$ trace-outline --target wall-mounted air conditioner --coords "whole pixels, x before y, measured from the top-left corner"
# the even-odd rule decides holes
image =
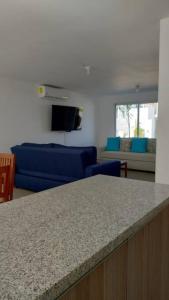
[[[67,100],[70,96],[70,92],[67,90],[63,88],[52,86],[54,85],[39,85],[37,88],[37,93],[40,98],[49,98],[61,100]]]

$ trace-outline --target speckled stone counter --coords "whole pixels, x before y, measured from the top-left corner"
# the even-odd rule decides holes
[[[7,299],[28,300],[40,299],[51,300],[55,299],[87,272],[91,270],[97,263],[101,261],[132,234],[133,234],[154,216],[164,207],[169,204],[169,186],[145,182],[110,177],[100,175],[67,185],[6,203],[0,205],[0,226],[1,230],[0,239],[0,299]]]

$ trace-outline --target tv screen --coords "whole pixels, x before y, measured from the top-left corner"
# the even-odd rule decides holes
[[[73,130],[76,130],[80,129],[81,125],[81,117],[79,114],[79,108],[75,107],[68,106],[52,105],[52,119],[51,130],[54,131],[65,131],[69,132]]]

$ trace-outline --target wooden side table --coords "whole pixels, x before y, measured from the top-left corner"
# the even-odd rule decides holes
[[[124,170],[125,176],[126,177],[127,177],[128,169],[127,165],[127,161],[123,160],[121,160],[121,170]]]

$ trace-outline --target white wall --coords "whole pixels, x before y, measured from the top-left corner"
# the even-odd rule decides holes
[[[169,184],[169,18],[161,21],[160,40],[160,58],[159,81],[159,114],[157,132],[158,141],[157,144],[157,149],[156,172],[156,181],[160,183],[164,183]]]
[[[84,113],[82,125],[82,130],[69,133],[50,132],[51,108],[51,104],[61,104],[61,102],[55,101],[50,101],[43,99],[39,99],[36,95],[36,90],[34,84],[6,79],[1,78],[0,81],[0,152],[4,151],[8,151],[11,146],[27,141],[40,142],[52,142],[61,143],[69,145],[88,145],[95,144],[95,110],[94,105],[91,100],[81,95],[73,93],[71,95],[71,99],[64,101],[65,105],[73,105],[82,106],[84,109]]]
[[[115,122],[114,118],[115,114],[115,103],[140,102],[147,102],[156,101],[158,97],[157,91],[153,91],[127,94],[125,95],[100,96],[93,100],[83,95],[75,93],[72,93],[70,99],[64,102],[67,105],[73,105],[82,106],[84,109],[82,126],[82,130],[69,133],[50,132],[51,110],[51,104],[63,104],[63,102],[53,101],[43,99],[39,99],[36,95],[36,90],[35,85],[30,83],[0,78],[0,152],[9,150],[11,146],[25,142],[33,142],[46,143],[51,142],[60,143],[68,145],[95,145],[102,146],[105,144],[107,136],[113,136],[115,133]]]
[[[115,134],[115,104],[120,103],[122,104],[127,103],[141,103],[156,102],[158,99],[158,94],[157,90],[153,90],[151,91],[134,93],[117,95],[112,95],[99,97],[95,99],[96,111],[96,135],[97,145],[100,147],[104,146],[106,142],[107,137],[110,136],[114,136]]]

